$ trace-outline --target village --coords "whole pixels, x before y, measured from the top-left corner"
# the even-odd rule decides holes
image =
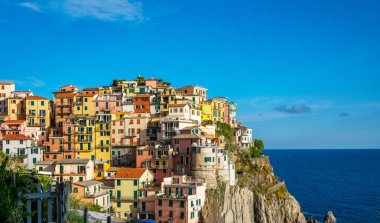
[[[242,150],[251,148],[254,144],[252,129],[242,125],[236,120],[237,104],[226,97],[207,98],[207,88],[200,86],[186,86],[175,88],[169,83],[157,78],[146,79],[140,75],[134,80],[113,80],[110,86],[79,88],[73,85],[62,86],[53,93],[52,100],[35,94],[29,90],[16,90],[14,81],[0,81],[0,143],[1,151],[11,157],[15,157],[29,170],[35,170],[38,174],[48,177],[54,182],[72,182],[72,195],[84,202],[99,206],[101,211],[127,222],[136,222],[140,220],[151,219],[157,222],[199,222],[202,208],[206,199],[206,189],[215,187],[219,180],[230,185],[235,185],[235,164],[226,151],[226,137],[218,131],[218,125],[226,125],[233,129],[235,143]]]

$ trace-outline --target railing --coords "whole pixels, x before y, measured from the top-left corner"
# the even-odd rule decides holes
[[[94,193],[90,193],[86,192],[85,197],[97,197],[102,196],[110,193],[109,192],[108,190],[101,190],[103,191],[99,191]]]
[[[127,201],[137,201],[138,199],[138,197],[136,196],[110,196],[111,201],[112,200]]]
[[[37,187],[35,192],[31,192],[21,193],[20,191],[19,197],[24,197],[26,200],[19,200],[19,204],[22,204],[26,206],[26,210],[31,214],[26,217],[28,223],[32,223],[32,213],[36,213],[38,223],[42,223],[43,217],[47,211],[47,222],[65,222],[65,214],[68,209],[68,199],[71,192],[71,182],[66,182],[64,183],[57,183],[53,192],[52,188],[52,184],[47,186],[47,191],[43,193],[41,183],[37,183]],[[44,200],[47,200],[47,209],[43,208]],[[31,204],[37,202],[36,208]],[[55,216],[52,215],[55,213]]]
[[[169,167],[165,165],[152,165],[153,168],[158,169],[166,169]]]
[[[124,138],[132,138],[138,136],[134,133],[126,133],[125,135],[124,133]]]

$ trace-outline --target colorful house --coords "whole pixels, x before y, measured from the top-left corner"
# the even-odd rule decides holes
[[[78,198],[80,198],[82,202],[90,203],[95,205],[99,205],[102,209],[102,210],[107,212],[108,213],[109,213],[112,205],[112,203],[110,199],[110,193],[108,189],[104,189],[103,184],[104,183],[97,181],[93,180],[89,180],[87,181],[75,182],[72,186],[72,194]]]
[[[13,81],[0,81],[0,116],[4,117],[5,116],[6,116],[8,112],[7,105],[7,97],[8,99],[11,95],[11,92],[15,90],[15,85]]]
[[[4,153],[17,158],[24,164],[27,169],[33,169],[35,164],[43,159],[43,154],[41,150],[36,145],[33,139],[30,137],[23,135],[19,134],[17,135],[5,135],[2,140],[2,149]]]
[[[145,168],[121,168],[116,171],[114,182],[114,188],[111,193],[111,198],[116,215],[116,217],[123,218],[130,221],[134,221],[140,219],[153,218],[154,214],[154,196],[155,192],[153,187],[152,189],[153,176],[152,172]]]
[[[200,181],[192,178],[185,175],[173,175],[175,176],[168,177],[164,179],[161,185],[161,191],[156,195],[155,202],[155,220],[160,223],[167,222],[190,223],[195,223],[199,222],[201,214],[201,210],[204,204],[206,197],[205,190],[206,192],[206,183]]]
[[[28,96],[26,99],[26,112],[27,126],[34,127],[38,127],[43,129],[47,129],[51,124],[51,104],[49,100],[49,99],[39,96]]]

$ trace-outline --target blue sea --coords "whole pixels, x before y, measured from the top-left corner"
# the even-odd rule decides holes
[[[331,210],[337,219],[338,223],[380,223],[380,150],[369,150],[365,149],[349,150],[339,149],[341,150],[266,150],[265,154],[269,156],[274,169],[275,173],[280,179],[284,179],[289,191],[299,202],[305,215],[321,221],[326,213]]]

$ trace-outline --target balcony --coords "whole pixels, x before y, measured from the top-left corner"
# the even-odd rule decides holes
[[[153,159],[158,160],[166,160],[170,157],[167,155],[155,155],[153,158]]]
[[[75,131],[75,134],[80,135],[92,135],[93,132],[91,131],[86,131],[88,132],[84,131]]]
[[[71,102],[72,103],[68,102],[61,103],[59,102],[55,102],[55,106],[58,107],[70,107],[75,105],[75,103]]]
[[[71,131],[64,131],[63,134],[67,135],[71,135],[75,133]]]
[[[137,136],[135,133],[126,133],[126,135],[125,133],[123,137],[126,138],[133,138]]]
[[[79,143],[90,143],[94,141],[91,139],[75,139],[74,142]]]
[[[98,197],[101,196],[109,194],[109,191],[107,190],[100,190],[102,191],[92,192],[86,192],[85,197],[90,198]]]
[[[152,165],[152,168],[159,169],[168,169],[168,166],[166,165]]]
[[[110,196],[110,199],[114,201],[137,201],[138,199],[138,197],[132,196]]]

